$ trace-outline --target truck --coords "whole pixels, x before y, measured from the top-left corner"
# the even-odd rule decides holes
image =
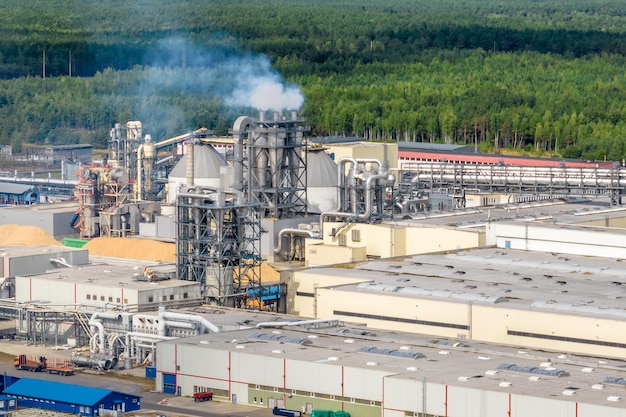
[[[24,354],[14,357],[14,367],[19,370],[24,370],[34,372],[47,372],[51,374],[57,374],[65,376],[74,375],[74,370],[73,366],[70,361],[58,360],[48,361],[45,356],[31,357]]]
[[[19,370],[25,370],[33,372],[38,372],[46,370],[47,367],[46,358],[42,356],[37,357],[29,357],[25,354],[21,354],[14,358],[14,367]]]

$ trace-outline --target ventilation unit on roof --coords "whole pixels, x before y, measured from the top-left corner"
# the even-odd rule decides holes
[[[358,350],[359,352],[368,353],[398,357],[413,359],[418,359],[425,358],[425,355],[417,352],[406,351],[389,349],[384,349],[373,347],[363,347]]]
[[[555,368],[544,368],[528,366],[520,366],[513,364],[503,363],[505,364],[498,365],[495,369],[527,373],[556,377],[557,378],[569,376],[569,373]]]

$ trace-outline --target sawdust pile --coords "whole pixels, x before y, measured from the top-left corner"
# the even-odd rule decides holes
[[[91,240],[82,247],[88,250],[90,255],[134,259],[140,260],[173,262],[176,260],[175,255],[176,249],[175,244],[145,239],[106,237],[99,237]]]
[[[267,264],[265,262],[261,264],[261,280],[263,283],[268,282],[275,282],[280,281],[280,273],[271,266]]]
[[[35,226],[13,225],[0,225],[0,244],[3,245],[41,246],[63,246],[63,244],[52,237],[43,229]]]

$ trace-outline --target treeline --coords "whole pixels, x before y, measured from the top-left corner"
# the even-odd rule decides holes
[[[226,134],[235,116],[254,109],[227,107],[223,87],[237,82],[224,71],[224,64],[249,53],[268,55],[274,67],[289,81],[299,83],[305,95],[304,114],[316,135],[353,135],[375,140],[402,140],[480,143],[485,149],[507,147],[590,159],[626,157],[624,128],[626,113],[624,58],[626,54],[626,9],[613,0],[582,0],[574,3],[557,0],[437,0],[352,0],[304,2],[296,0],[268,0],[261,3],[250,0],[187,0],[183,5],[177,0],[113,0],[101,3],[83,0],[4,0],[0,20],[0,84],[0,142],[18,148],[22,142],[45,143],[87,142],[103,147],[113,123],[141,119],[156,140],[201,127],[213,128],[217,134]]]

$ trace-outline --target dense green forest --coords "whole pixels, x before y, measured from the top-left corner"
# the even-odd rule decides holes
[[[12,144],[18,152],[22,143],[90,143],[103,148],[113,123],[141,119],[147,132],[158,140],[204,126],[224,135],[238,114],[255,114],[257,108],[283,110],[301,106],[314,135],[351,135],[373,140],[399,140],[481,144],[483,149],[509,148],[572,157],[621,160],[626,157],[626,8],[612,0],[581,0],[573,3],[560,0],[352,0],[303,2],[299,0],[208,0],[111,0],[103,3],[89,0],[4,0],[0,13],[0,144]],[[280,103],[258,100],[259,93],[273,99],[283,97]],[[267,81],[274,89],[258,88]]]

